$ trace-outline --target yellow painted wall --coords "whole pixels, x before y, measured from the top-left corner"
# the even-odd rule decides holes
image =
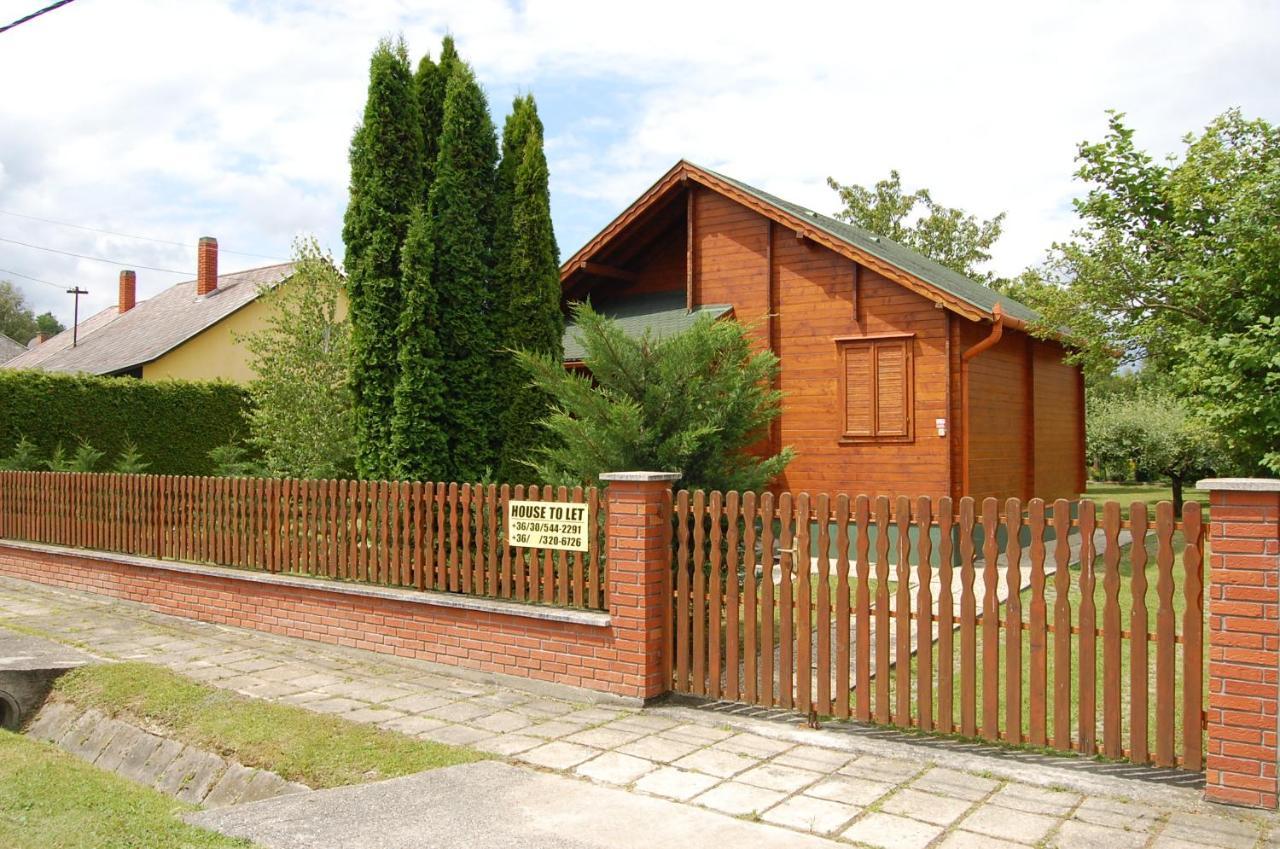
[[[265,328],[272,307],[261,298],[250,303],[143,367],[142,380],[180,379],[189,380],[211,380],[220,379],[242,384],[248,383],[257,376],[249,364],[249,352],[236,337]],[[345,295],[341,301],[338,312],[340,318],[347,314]],[[293,281],[286,281],[283,286],[293,285]]]

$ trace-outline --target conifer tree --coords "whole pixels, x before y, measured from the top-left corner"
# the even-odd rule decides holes
[[[350,149],[350,198],[343,225],[352,327],[351,383],[354,401],[357,473],[363,477],[387,477],[391,471],[390,430],[398,372],[398,329],[401,317],[401,252],[414,206],[420,202],[423,140],[412,73],[403,41],[382,41],[371,58],[368,94],[362,123],[355,132]]]
[[[446,84],[454,66],[459,61],[452,36],[444,36],[439,62],[433,62],[429,54],[421,59],[415,76],[415,80],[423,138],[423,176],[421,186],[421,203],[426,206],[439,152],[439,139],[441,131]]]
[[[493,437],[500,400],[490,372],[495,347],[492,292],[495,171],[498,158],[497,143],[485,96],[469,66],[458,60],[452,71],[446,87],[439,152],[428,208],[432,231],[432,280],[439,299],[441,349],[448,353],[444,363],[444,420],[449,441],[452,477],[476,481],[492,474],[497,463]]]
[[[404,302],[399,330],[399,378],[395,389],[390,452],[394,458],[394,474],[401,479],[436,481],[449,479],[451,471],[445,412],[443,371],[444,361],[438,337],[440,319],[438,297],[432,277],[434,227],[427,211],[420,206],[415,210],[402,253]]]
[[[503,130],[503,156],[498,175],[499,194],[497,234],[500,323],[499,341],[503,349],[496,352],[494,372],[505,400],[499,427],[499,479],[520,480],[528,475],[531,462],[550,435],[539,423],[550,411],[550,400],[544,391],[529,384],[529,377],[510,351],[517,349],[560,360],[563,354],[562,341],[564,322],[560,307],[559,258],[551,220],[547,165],[543,147],[543,129],[532,95],[517,98]]]

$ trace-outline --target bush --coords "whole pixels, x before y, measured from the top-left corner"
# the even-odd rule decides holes
[[[771,456],[759,451],[771,421],[780,413],[781,393],[771,388],[779,364],[773,353],[755,351],[747,330],[736,321],[700,316],[688,330],[659,338],[647,332],[640,338],[628,337],[616,322],[593,311],[587,304],[574,307],[574,319],[586,352],[583,361],[590,375],[566,371],[559,358],[522,351],[517,355],[539,389],[552,399],[552,411],[542,425],[549,429],[551,441],[529,464],[542,481],[555,484],[595,484],[601,472],[637,470],[680,471],[679,487],[746,491],[762,489],[783,470],[794,454],[790,446]]]
[[[214,464],[208,455],[212,447],[230,442],[245,430],[246,392],[231,383],[175,381],[146,382],[130,378],[87,376],[0,369],[0,458],[28,452],[43,459],[53,457],[61,445],[65,457],[69,446],[90,445],[107,457],[116,458],[130,448],[147,460],[149,473],[207,475],[214,473]]]

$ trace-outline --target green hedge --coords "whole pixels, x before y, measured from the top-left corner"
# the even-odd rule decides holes
[[[0,457],[8,456],[23,435],[37,446],[41,457],[47,458],[59,443],[70,454],[82,439],[104,452],[103,469],[112,464],[128,439],[136,444],[150,473],[204,475],[214,473],[208,451],[246,433],[245,414],[249,397],[241,387],[225,382],[166,381],[150,382],[124,377],[99,377],[0,369]]]

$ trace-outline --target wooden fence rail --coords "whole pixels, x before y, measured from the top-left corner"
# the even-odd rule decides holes
[[[1029,744],[1192,770],[1203,769],[1204,665],[1204,531],[1200,505],[1188,502],[1178,518],[1169,502],[1130,505],[1127,519],[1114,501],[1098,507],[1093,502],[994,500],[898,499],[798,494],[705,493],[678,492],[675,498],[675,626],[670,637],[673,689],[702,696],[1014,743]]]
[[[409,482],[311,480],[0,471],[0,537],[223,566],[592,609],[607,609],[603,500],[596,488]],[[508,500],[558,500],[588,505],[590,550],[582,553],[506,546],[505,507]]]

